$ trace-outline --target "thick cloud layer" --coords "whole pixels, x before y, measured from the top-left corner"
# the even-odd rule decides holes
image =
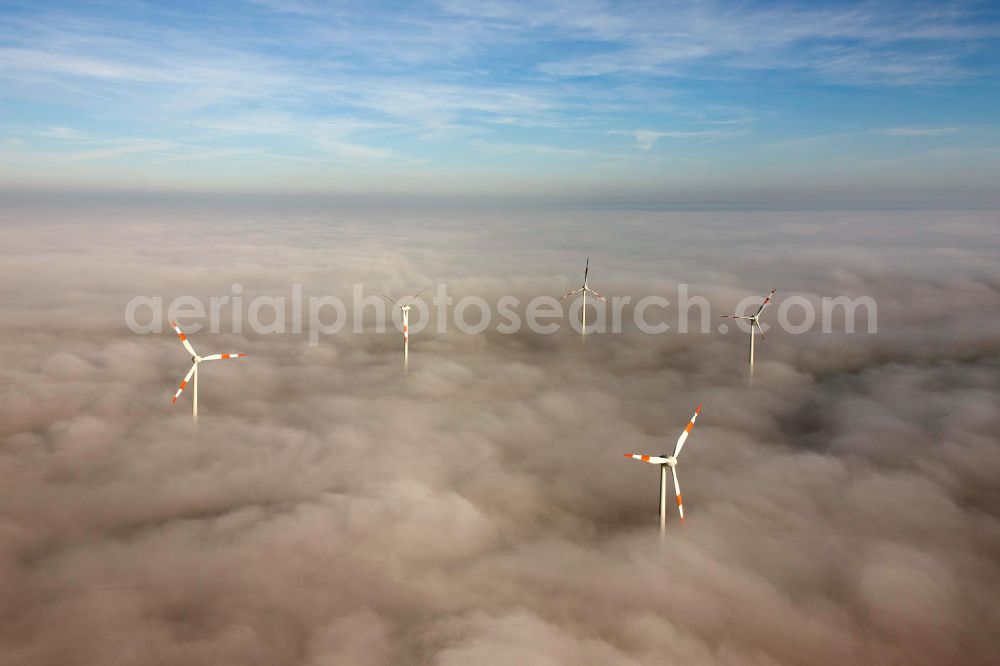
[[[996,213],[701,213],[544,211],[95,209],[8,210],[0,227],[3,267],[0,313],[0,662],[22,664],[643,664],[992,663],[1000,649],[1000,403],[999,227]],[[402,375],[398,334],[344,331],[310,347],[306,335],[200,330],[191,340],[200,352],[244,351],[248,360],[202,366],[200,423],[191,423],[189,395],[172,408],[169,399],[190,361],[171,332],[137,336],[124,325],[125,304],[134,296],[226,296],[238,281],[245,295],[287,296],[294,282],[308,295],[346,294],[363,282],[366,294],[403,293],[444,282],[454,297],[555,294],[574,287],[586,255],[593,256],[591,284],[608,294],[675,296],[678,281],[712,303],[711,333],[593,335],[583,347],[576,334],[421,332],[413,337],[410,373]],[[774,286],[781,298],[871,295],[878,303],[878,334],[769,332],[752,388],[746,380],[746,334],[718,334],[719,315]],[[699,401],[706,405],[678,466],[689,520],[682,528],[672,514],[664,546],[656,535],[658,470],[621,456],[622,452],[667,452]]]

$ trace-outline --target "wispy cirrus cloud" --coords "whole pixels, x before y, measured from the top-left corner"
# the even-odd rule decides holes
[[[577,12],[575,4],[558,0],[541,4],[537,12],[522,3],[495,11],[493,3],[453,3],[446,6],[465,17],[485,11],[486,16],[526,30],[542,26],[569,39],[592,41],[596,53],[584,54],[577,52],[543,60],[538,69],[555,77],[590,77],[620,74],[643,76],[691,76],[725,78],[733,71],[755,69],[810,73],[814,77],[841,82],[889,85],[935,83],[973,71],[962,63],[960,44],[1000,38],[1000,30],[995,21],[982,21],[971,7],[943,7],[929,3],[912,5],[903,13],[889,3],[850,3],[819,8],[806,4],[790,4],[777,9],[764,4],[744,4],[735,8],[723,3],[591,4],[591,12]],[[582,13],[590,18],[585,22],[577,17]]]
[[[36,130],[35,134],[42,137],[61,140],[77,140],[85,138],[86,135],[78,130],[70,127],[55,126]]]
[[[597,155],[596,151],[570,148],[546,144],[498,143],[476,139],[471,142],[475,149],[485,154],[496,155],[531,155],[561,157],[576,157]]]
[[[935,137],[953,135],[959,133],[959,128],[955,127],[895,127],[882,130],[881,134],[888,136],[907,137]]]
[[[164,141],[204,156],[281,155],[341,164],[377,163],[432,169],[474,165],[486,146],[555,146],[587,168],[611,155],[629,182],[659,141],[677,140],[676,153],[724,169],[732,163],[711,145],[738,136],[764,145],[847,131],[870,136],[889,123],[899,128],[958,127],[951,118],[869,119],[845,104],[832,113],[817,114],[807,101],[819,99],[819,88],[833,85],[847,101],[876,88],[904,98],[928,86],[969,85],[990,71],[980,56],[1000,38],[1000,21],[977,5],[916,3],[903,12],[886,1],[831,5],[699,2],[442,2],[417,9],[335,5],[305,0],[263,0],[234,7],[179,8],[131,5],[110,12],[98,5],[56,7],[12,4],[0,12],[0,82],[11,101],[6,107],[16,118],[32,118],[36,106],[50,110],[47,116],[3,136],[44,157],[43,141],[71,138],[51,128],[73,127],[103,141]],[[538,150],[510,150],[507,173],[518,177]],[[638,150],[619,154],[608,135],[631,135]],[[166,155],[154,150],[132,152],[114,145],[124,169],[133,155]],[[972,122],[986,123],[984,104]]]
[[[642,150],[649,151],[661,138],[680,139],[691,139],[703,141],[714,141],[740,134],[740,131],[711,129],[679,131],[657,131],[646,129],[637,129],[633,130],[611,130],[608,134],[634,136],[636,145]]]

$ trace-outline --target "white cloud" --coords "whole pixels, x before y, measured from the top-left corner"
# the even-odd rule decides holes
[[[76,140],[83,139],[87,136],[78,130],[67,127],[54,126],[35,131],[35,134],[46,138],[68,140]]]
[[[895,127],[883,130],[881,133],[887,136],[908,137],[927,137],[946,136],[955,134],[959,131],[957,127]]]
[[[553,145],[491,142],[476,139],[472,141],[472,146],[481,152],[497,155],[522,155],[527,154],[574,157],[596,155],[593,151],[578,149],[567,148]]]
[[[684,131],[657,131],[645,129],[637,129],[629,131],[619,130],[610,131],[609,134],[634,136],[638,148],[647,151],[651,150],[658,140],[662,138],[683,139],[700,139],[704,141],[713,141],[739,133],[734,131],[706,130]]]

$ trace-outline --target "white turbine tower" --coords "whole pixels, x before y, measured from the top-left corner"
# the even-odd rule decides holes
[[[723,315],[723,318],[747,320],[751,322],[749,363],[751,377],[753,376],[754,366],[755,340],[755,329],[761,333],[762,341],[767,342],[764,333],[760,325],[759,318],[763,310],[771,302],[771,296],[777,291],[773,288],[764,299],[762,303],[753,315],[749,316],[731,315]]]
[[[413,304],[426,290],[426,289],[416,294],[402,305],[398,304],[403,300],[401,299],[397,300],[383,293],[383,297],[393,306],[399,307],[402,313],[403,340],[404,362],[404,371],[408,371],[409,345],[409,313],[413,306]]]
[[[661,468],[660,489],[659,522],[661,539],[665,536],[666,526],[666,504],[667,468],[669,467],[672,473],[675,490],[677,504],[681,522],[685,521],[680,489],[676,469],[677,459],[688,436],[694,425],[703,405],[699,404],[689,422],[677,440],[674,451],[672,455],[653,456],[640,454],[624,454],[625,458],[630,458],[653,464],[659,464]]]
[[[607,299],[601,294],[588,286],[589,260],[589,256],[586,261],[583,283],[581,287],[567,292],[559,300],[563,300],[577,293],[582,293],[583,297],[581,339],[581,344],[586,333],[586,316],[587,312],[586,307],[586,297],[588,292],[602,301],[607,302]]]
[[[203,357],[198,355],[188,341],[186,335],[181,331],[175,321],[171,323],[185,349],[192,355],[192,367],[182,381],[179,388],[172,399],[172,404],[175,403],[190,381],[192,385],[192,412],[193,418],[197,419],[198,413],[198,368],[201,362],[207,361],[231,359],[246,357],[248,354],[238,353],[232,353],[214,354]]]

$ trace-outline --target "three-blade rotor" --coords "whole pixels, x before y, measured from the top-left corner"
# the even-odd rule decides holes
[[[767,305],[771,302],[771,298],[777,289],[772,289],[764,298],[762,302],[753,315],[722,315],[723,318],[738,320],[746,320],[750,322],[752,334],[754,329],[761,335],[762,342],[766,343],[766,337],[759,319],[762,312]]]
[[[557,300],[561,301],[573,295],[580,293],[589,293],[595,297],[607,303],[607,298],[601,293],[589,287],[588,283],[589,265],[589,256],[586,261],[585,267],[583,284],[578,288],[568,291]]]
[[[191,381],[192,377],[195,373],[199,364],[206,361],[235,359],[248,356],[244,353],[220,353],[208,355],[203,357],[198,355],[188,340],[187,336],[182,332],[176,322],[171,322],[173,327],[186,351],[192,355],[192,366],[184,378],[180,383],[179,388],[174,395],[171,402],[175,404],[177,400]]]
[[[652,464],[656,464],[670,468],[672,475],[679,515],[682,522],[684,521],[683,503],[676,470],[677,460],[690,432],[693,428],[702,407],[700,403],[685,428],[678,438],[672,455],[650,456],[652,455],[625,453],[624,457],[638,460]]]
[[[387,300],[392,306],[398,307],[401,309],[405,309],[411,307],[414,302],[431,289],[427,288],[418,292],[403,303],[404,298],[396,299],[383,293],[383,298]]]

